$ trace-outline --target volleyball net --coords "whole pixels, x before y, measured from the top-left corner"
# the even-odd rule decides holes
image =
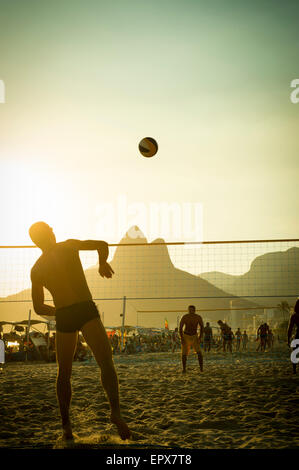
[[[98,273],[98,256],[96,251],[80,251],[80,256],[92,297],[98,306],[106,325],[116,325],[119,321],[125,305],[126,323],[141,326],[164,326],[165,318],[171,327],[176,325],[178,317],[187,311],[188,305],[193,304],[198,311],[203,313],[203,317],[213,321],[217,318],[233,320],[240,320],[264,314],[270,315],[279,303],[282,309],[286,303],[293,306],[299,294],[299,239],[239,241],[183,242],[168,243],[161,240],[149,243],[144,239],[127,239],[128,242],[110,246],[109,261],[115,273],[112,279],[103,279]],[[30,276],[31,268],[42,252],[37,247],[0,247],[0,320],[13,320],[24,312],[25,318],[31,305]],[[52,300],[50,293],[45,289],[45,299],[49,304]]]

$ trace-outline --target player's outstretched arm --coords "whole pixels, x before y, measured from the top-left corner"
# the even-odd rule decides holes
[[[201,316],[199,314],[199,319],[198,323],[200,328],[199,336],[199,340],[200,342],[202,341],[204,326],[203,321]]]
[[[101,258],[105,261],[107,260],[109,252],[109,248],[107,242],[99,240],[85,240],[83,241],[74,239],[70,239],[65,242],[65,243],[77,250],[96,250],[101,253]]]
[[[109,247],[107,242],[103,241],[91,240],[87,240],[83,241],[71,239],[72,240],[67,240],[67,244],[78,250],[97,250],[99,257],[99,273],[102,277],[111,278],[114,272],[111,266],[107,263],[107,259],[109,254]]]
[[[260,332],[260,326],[257,331],[257,340],[259,338]]]
[[[179,329],[179,333],[181,340],[182,344],[184,341],[183,332],[183,328],[185,324],[185,316],[183,316],[180,322]]]

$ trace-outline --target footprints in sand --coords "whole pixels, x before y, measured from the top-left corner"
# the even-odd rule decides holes
[[[168,353],[155,354],[155,362],[145,354],[133,357],[115,357],[115,364],[119,374],[121,403],[123,417],[129,424],[132,434],[129,441],[122,441],[117,434],[117,428],[110,423],[110,413],[107,400],[101,388],[96,364],[87,367],[79,363],[74,363],[72,380],[73,392],[71,415],[75,439],[66,445],[81,448],[89,448],[133,445],[140,446],[171,446],[189,448],[278,448],[298,446],[298,422],[295,408],[299,397],[299,378],[293,377],[291,367],[278,356],[272,355],[273,364],[263,361],[262,356],[257,354],[255,361],[250,356],[250,362],[241,357],[239,364],[232,365],[231,359],[205,358],[205,374],[199,376],[196,358],[190,358],[186,375],[182,377],[179,355]],[[24,374],[24,364],[15,364],[10,369],[9,379],[14,385],[15,392],[11,394],[11,386],[4,384],[2,393],[3,417],[9,432],[0,435],[0,447],[53,447],[53,438],[61,433],[54,383],[56,364],[35,364],[26,366],[26,371],[32,370],[30,374]],[[33,375],[39,377],[38,398],[30,387]],[[58,440],[54,445],[64,449],[66,444]],[[275,368],[276,374],[271,374],[271,368]],[[128,360],[126,366],[121,367],[123,362]],[[47,426],[40,425],[47,422]]]

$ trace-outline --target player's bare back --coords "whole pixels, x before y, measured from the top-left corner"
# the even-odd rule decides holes
[[[75,240],[68,240],[64,242],[57,243],[49,250],[41,255],[33,267],[31,273],[32,281],[36,282],[46,288],[51,293],[56,308],[60,308],[82,302],[93,300],[86,281],[83,269],[80,261],[79,252]]]

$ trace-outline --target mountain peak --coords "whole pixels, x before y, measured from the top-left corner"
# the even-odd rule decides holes
[[[129,229],[119,243],[121,244],[140,243],[148,243],[143,233],[137,225],[134,225]]]
[[[163,243],[165,243],[165,240],[162,238],[158,238],[154,240],[150,243],[152,244]]]

